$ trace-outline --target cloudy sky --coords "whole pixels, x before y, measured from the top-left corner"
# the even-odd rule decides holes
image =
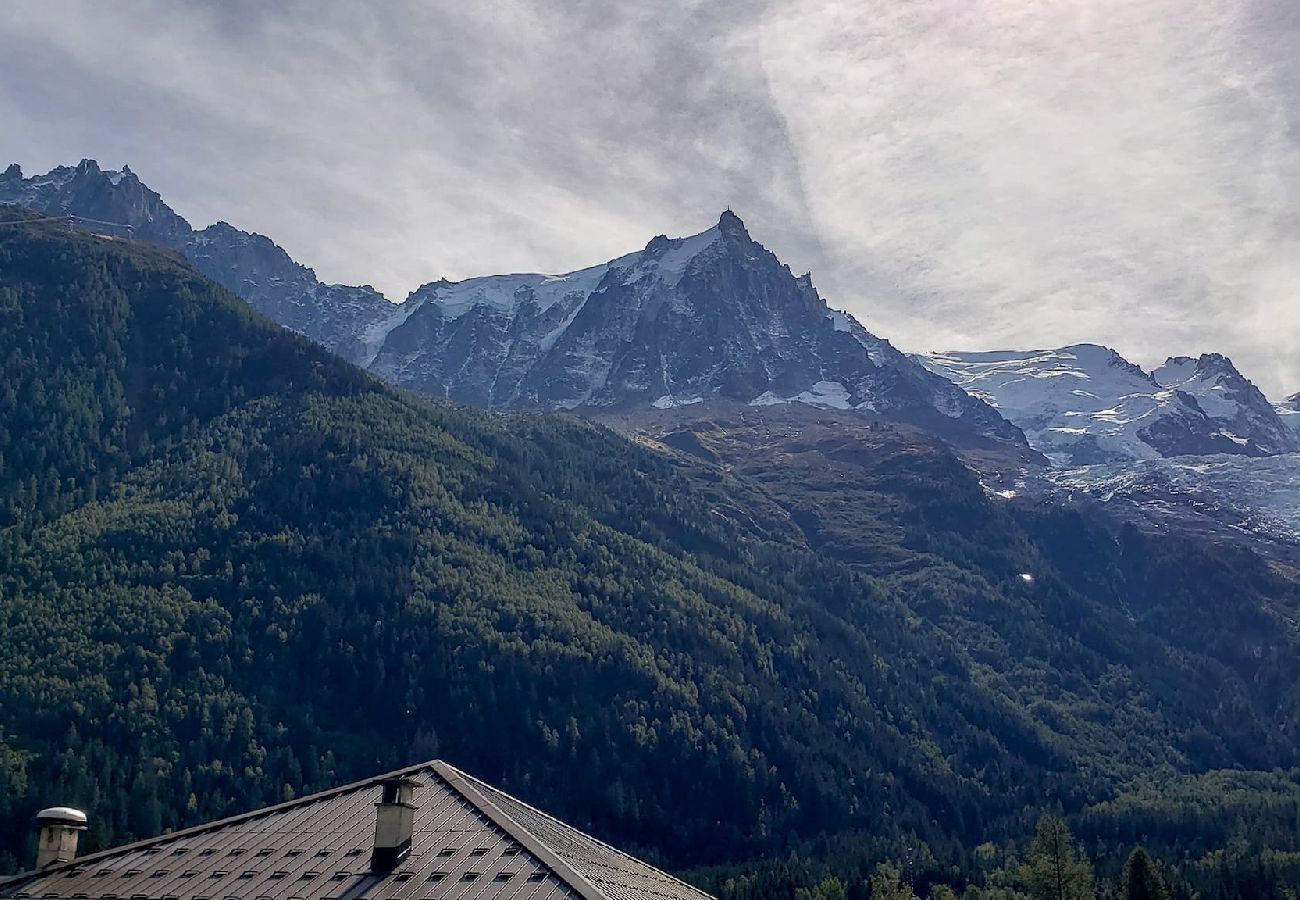
[[[525,270],[564,271],[641,247],[652,234],[701,231],[728,205],[745,218],[751,233],[799,271],[811,270],[824,296],[906,350],[1027,347],[1096,340],[1148,366],[1170,355],[1220,349],[1274,396],[1300,390],[1300,5],[1293,0],[859,0],[522,0],[349,3],[6,1],[0,24],[0,163],[17,160],[29,174],[88,156],[113,169],[126,162],[196,227],[220,219],[270,235],[327,280],[374,284],[395,300],[428,279]]]

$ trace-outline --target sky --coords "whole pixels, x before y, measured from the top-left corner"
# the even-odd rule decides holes
[[[395,301],[425,281],[505,272],[573,270],[640,248],[654,235],[703,231],[730,206],[758,239],[799,273],[810,271],[823,296],[905,350],[1032,348],[1088,341],[1107,344],[1148,369],[1170,355],[1223,352],[1274,398],[1300,390],[1300,3],[1287,0],[663,0],[649,3],[561,0],[335,2],[6,0],[0,23],[0,165],[18,161],[29,175],[88,157],[111,169],[126,164],[197,228],[218,220],[269,235],[326,281],[373,284]]]

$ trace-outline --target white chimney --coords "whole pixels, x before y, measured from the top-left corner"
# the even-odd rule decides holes
[[[75,859],[80,832],[87,829],[87,817],[83,811],[67,807],[51,807],[40,811],[35,818],[39,831],[39,839],[36,861],[36,869],[43,869],[55,864],[69,862]]]
[[[414,791],[420,783],[412,778],[399,777],[387,779],[381,782],[381,799],[376,805],[377,812],[375,836],[371,862],[372,872],[380,873],[392,871],[409,853],[412,841],[415,806],[413,802]]]

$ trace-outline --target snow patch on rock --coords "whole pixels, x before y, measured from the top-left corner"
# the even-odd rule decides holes
[[[791,400],[822,408],[847,409],[852,408],[849,391],[840,382],[824,381],[818,381],[808,390],[796,394]]]
[[[1213,453],[1261,455],[1293,449],[1269,404],[1248,381],[1241,377],[1225,358],[1211,354],[1198,359],[1172,358],[1152,376],[1105,346],[1080,344],[1051,350],[934,353],[920,358],[932,371],[944,375],[972,395],[983,398],[1024,431],[1032,445],[1060,464],[1087,464]]]
[[[664,395],[653,401],[651,405],[657,409],[668,409],[688,406],[704,402],[704,398],[699,396],[687,398],[675,398],[669,395]]]

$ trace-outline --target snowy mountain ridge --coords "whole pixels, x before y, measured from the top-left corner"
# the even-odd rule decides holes
[[[325,284],[268,238],[219,222],[197,232],[127,167],[111,172],[85,160],[27,179],[15,164],[0,174],[0,200],[43,211],[131,225],[137,237],[172,248],[261,313],[400,386],[480,406],[515,409],[585,408],[626,417],[690,414],[716,400],[753,408],[810,407],[914,424],[961,444],[993,441],[1027,464],[995,493],[1002,498],[1035,488],[1132,506],[1151,516],[1196,514],[1244,533],[1300,538],[1300,393],[1272,404],[1224,356],[1173,357],[1149,374],[1108,348],[1085,343],[1049,350],[938,353],[910,358],[822,299],[807,275],[797,276],[752,237],[730,210],[705,231],[683,238],[655,237],[640,250],[571,273],[500,275],[424,284],[398,305],[368,286]],[[1056,465],[1038,467],[1030,444]]]
[[[1058,463],[1077,466],[1195,455],[1227,454],[1259,457],[1300,451],[1300,436],[1284,415],[1223,355],[1210,353],[1197,358],[1173,357],[1149,374],[1111,349],[1093,344],[1079,344],[1050,350],[931,353],[916,359],[997,408],[1004,416],[1024,430],[1031,444]]]
[[[641,250],[570,274],[489,276],[456,283],[438,282],[418,288],[391,319],[369,331],[367,367],[395,383],[477,405],[508,408],[611,408],[642,405],[663,410],[718,399],[761,406],[786,402],[857,411],[1019,443],[1024,439],[988,406],[921,367],[847,315],[827,307],[807,276],[798,277],[749,235],[739,217],[727,210],[713,227],[684,238],[655,237]]]
[[[1157,527],[1187,526],[1296,545],[1300,542],[1300,394],[1273,405],[1224,355],[1210,353],[1197,357],[1172,357],[1149,374],[1105,346],[1079,344],[1050,350],[934,353],[918,359],[993,405],[1026,433],[1031,444],[1055,464],[1025,478],[998,496],[1045,491],[1069,502],[1083,497],[1124,508]]]
[[[560,275],[520,274],[431,282],[395,306],[369,286],[325,285],[268,238],[219,223],[197,232],[128,169],[104,171],[91,159],[27,179],[15,164],[0,175],[0,199],[50,213],[66,213],[130,225],[137,236],[180,251],[200,270],[271,318],[400,386],[479,406],[520,409],[666,408],[714,399],[757,405],[792,403],[847,410],[924,427],[957,441],[992,440],[1029,452],[1023,434],[988,405],[915,362],[821,299],[808,276],[798,277],[749,235],[739,218],[727,210],[711,228],[684,238],[655,237],[642,249],[602,264]]]
[[[1276,406],[1267,399],[1257,386],[1243,376],[1226,356],[1215,353],[1206,353],[1195,359],[1188,357],[1171,357],[1151,375],[1160,384],[1193,397],[1202,411],[1213,421],[1220,424],[1223,433],[1243,446],[1256,450],[1249,455],[1274,455],[1300,450],[1300,443]]]
[[[1285,428],[1300,439],[1300,393],[1296,393],[1282,401],[1274,404],[1274,409],[1278,416],[1280,421]]]

